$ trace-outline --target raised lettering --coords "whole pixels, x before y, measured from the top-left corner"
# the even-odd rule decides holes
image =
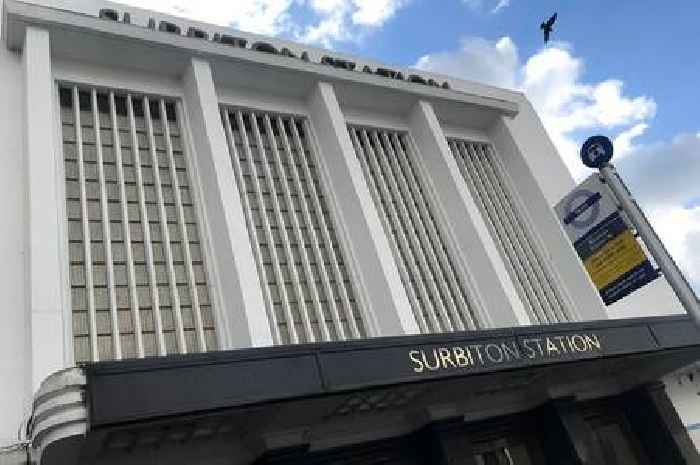
[[[577,334],[572,336],[572,339],[571,337],[573,347],[579,352],[584,352],[588,350],[587,348],[586,341],[583,337],[583,336]]]
[[[470,365],[474,366],[475,362],[474,361],[473,355],[469,347],[465,347],[466,352],[469,359],[469,361]]]
[[[413,368],[413,370],[417,373],[421,373],[424,371],[424,367],[422,361],[417,357],[420,355],[420,351],[416,350],[411,350],[409,353],[409,357],[412,363],[416,364]]]
[[[474,344],[476,345],[472,345],[468,347],[473,348],[476,350],[479,361],[481,365],[484,365],[484,362],[481,350],[482,345],[478,344]]]
[[[452,361],[451,357],[451,353],[449,349],[447,348],[441,347],[443,348],[439,348],[440,359],[442,363],[443,368],[447,368],[448,362],[452,367],[456,367],[455,363]]]
[[[421,351],[423,363],[426,368],[431,371],[439,370],[440,368],[440,360],[438,356],[437,351],[438,350],[434,349],[432,351],[433,358],[435,363],[433,367],[428,363],[425,351]]]
[[[556,352],[556,355],[558,355],[560,351],[559,350],[549,337],[546,338],[548,356],[549,355],[553,352]]]
[[[453,354],[457,364],[460,367],[465,367],[469,366],[469,361],[466,355],[465,354],[465,349],[459,346],[457,346],[453,348]]]
[[[564,353],[568,353],[568,351],[566,345],[564,344],[564,340],[565,340],[564,336],[554,336],[554,340],[555,338],[558,342],[559,340],[559,344]]]
[[[589,335],[585,335],[585,337],[586,343],[589,349],[589,350],[593,350],[594,346],[597,350],[601,350],[601,344],[599,339],[597,335],[593,334]]]
[[[536,358],[536,352],[530,345],[531,339],[523,339],[523,346],[527,353],[525,354],[527,358],[532,359]]]
[[[501,343],[501,347],[508,361],[512,359],[520,359],[520,352],[516,342],[514,341],[508,343]]]
[[[487,357],[492,363],[500,363],[504,360],[504,355],[500,347],[496,344],[486,344],[485,350]],[[494,349],[498,356],[496,357],[493,356],[492,353]]]
[[[544,352],[542,347],[541,340],[540,338],[539,338],[530,339],[536,343],[540,356],[544,356]]]

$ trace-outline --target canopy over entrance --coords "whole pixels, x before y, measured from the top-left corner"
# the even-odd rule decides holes
[[[39,393],[32,425],[36,458],[43,464],[92,463],[139,463],[145,460],[166,460],[170,463],[250,463],[269,460],[313,461],[331,451],[345,451],[353,458],[373,444],[405,444],[397,448],[404,454],[415,446],[421,450],[408,453],[413,461],[436,452],[417,436],[429,430],[434,440],[444,433],[466,438],[453,451],[478,442],[475,438],[493,430],[487,444],[500,444],[513,464],[518,453],[513,439],[536,424],[534,436],[526,434],[539,452],[530,452],[530,463],[540,463],[534,455],[552,453],[544,437],[555,437],[570,411],[593,432],[604,415],[620,415],[625,425],[635,424],[631,444],[650,433],[659,444],[660,431],[673,431],[675,449],[693,455],[695,449],[675,432],[680,423],[662,391],[648,389],[649,383],[700,358],[700,334],[687,318],[669,317],[591,322],[421,336],[370,339],[362,341],[253,349],[85,365],[79,375],[75,371],[58,374]],[[68,410],[57,405],[62,396],[80,391],[83,404],[70,403],[74,411],[83,407],[83,419],[78,414],[62,424],[58,415]],[[631,420],[633,412],[658,412],[645,420]],[[479,463],[479,448],[470,448],[471,463]],[[564,436],[572,438],[580,428],[566,428]],[[603,453],[597,445],[591,453]],[[41,410],[50,401],[53,407]]]

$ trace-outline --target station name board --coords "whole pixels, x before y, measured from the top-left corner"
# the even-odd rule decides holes
[[[196,27],[190,27],[184,32],[187,37],[202,40],[208,40],[212,42],[243,49],[247,49],[258,52],[278,55],[310,62],[309,52],[304,51],[298,54],[285,47],[279,48],[269,42],[257,41],[249,45],[249,41],[247,38],[218,33],[212,35],[208,32]],[[352,72],[361,72],[379,76],[389,79],[405,81],[421,85],[450,89],[450,84],[446,81],[441,83],[431,78],[426,78],[417,74],[406,74],[402,71],[381,67],[372,68],[368,64],[361,67],[352,60],[326,55],[321,58],[320,64]],[[156,31],[179,35],[183,35],[182,28],[177,24],[167,21],[156,22],[155,18],[149,18],[147,28]],[[131,24],[131,16],[130,12],[124,12],[121,16],[119,11],[108,8],[104,8],[99,11],[99,18],[112,21]]]
[[[603,351],[601,340],[596,333],[577,333],[568,335],[557,335],[515,339],[509,338],[481,344],[473,343],[469,344],[449,345],[409,350],[408,357],[410,366],[415,373],[424,373],[444,370],[478,368],[527,360],[531,361],[577,357],[583,355],[592,355]]]

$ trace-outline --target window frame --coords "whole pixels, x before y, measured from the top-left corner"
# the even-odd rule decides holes
[[[62,298],[61,305],[63,320],[64,358],[67,367],[76,365],[72,321],[73,315],[70,280],[70,259],[68,239],[68,221],[66,201],[65,171],[60,96],[61,87],[77,87],[81,89],[94,89],[100,92],[128,93],[137,98],[142,97],[172,100],[175,104],[185,158],[190,184],[190,191],[195,212],[202,251],[204,268],[207,275],[207,283],[213,314],[217,347],[209,350],[220,350],[230,344],[223,326],[222,313],[225,309],[219,276],[213,264],[214,251],[209,224],[202,201],[202,182],[193,155],[195,151],[189,119],[183,92],[167,84],[157,85],[152,82],[145,84],[139,84],[138,72],[127,82],[114,82],[112,78],[107,78],[109,71],[102,68],[96,76],[87,76],[81,66],[69,73],[59,64],[54,71],[52,78],[54,99],[52,103],[54,119],[54,130],[53,128],[56,193],[59,197],[59,231],[58,244],[60,261]]]

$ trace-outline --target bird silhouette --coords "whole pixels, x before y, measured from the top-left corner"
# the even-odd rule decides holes
[[[557,14],[556,12],[545,22],[541,23],[540,28],[544,33],[544,41],[546,44],[549,40],[550,36],[550,34],[553,30],[553,26],[557,18]]]

